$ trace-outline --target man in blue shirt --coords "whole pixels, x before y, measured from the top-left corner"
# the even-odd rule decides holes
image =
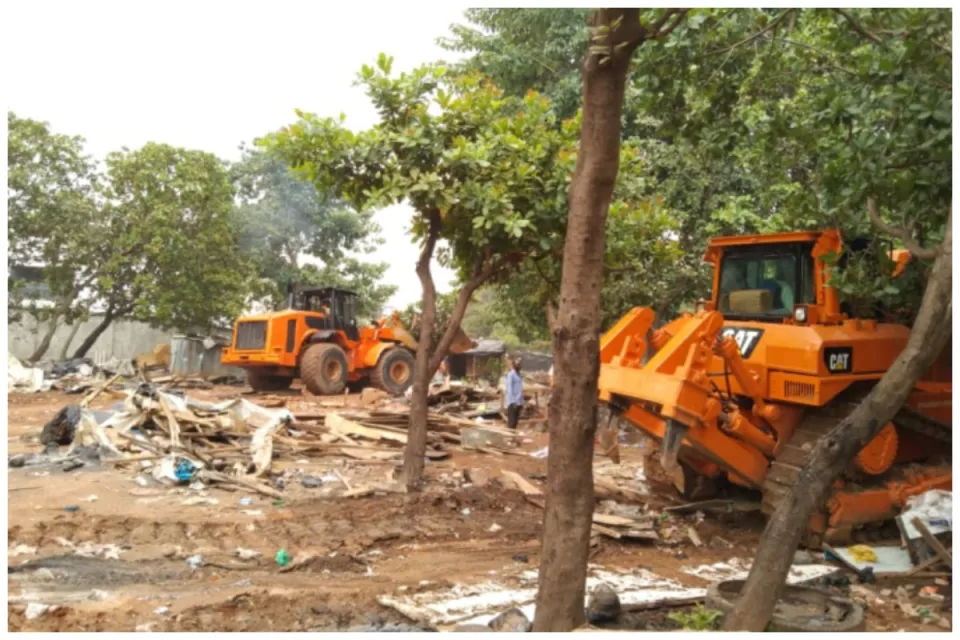
[[[508,427],[511,429],[516,429],[522,408],[524,404],[522,385],[522,379],[520,375],[520,360],[515,360],[511,362],[511,369],[506,378],[506,398],[508,418]]]

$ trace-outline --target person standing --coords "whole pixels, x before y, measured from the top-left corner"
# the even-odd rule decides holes
[[[506,378],[506,395],[508,419],[508,427],[511,429],[516,429],[518,424],[520,413],[524,404],[522,385],[522,379],[520,375],[520,360],[514,360],[511,364],[511,369]]]

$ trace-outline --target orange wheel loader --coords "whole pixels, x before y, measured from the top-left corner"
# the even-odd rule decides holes
[[[884,374],[905,347],[911,328],[875,317],[855,317],[829,284],[828,256],[841,255],[837,269],[844,266],[843,241],[836,230],[718,238],[710,240],[704,259],[714,269],[711,300],[698,302],[695,314],[686,313],[654,331],[654,311],[637,306],[601,337],[600,400],[616,415],[659,441],[661,464],[688,499],[707,498],[719,479],[762,492],[762,510],[769,516],[790,491],[815,444],[845,417]],[[846,541],[872,531],[899,513],[908,498],[931,489],[951,489],[952,365],[949,344],[932,368],[913,388],[905,405],[858,454],[811,520],[806,545]],[[897,250],[895,277],[903,271],[911,256]]]
[[[249,385],[256,391],[276,391],[289,388],[295,378],[300,378],[311,393],[325,395],[342,393],[347,385],[369,383],[393,395],[402,395],[412,383],[416,342],[403,327],[398,314],[365,327],[358,327],[356,319],[356,293],[331,287],[305,288],[296,292],[288,287],[288,309],[239,318],[235,324],[232,344],[222,352],[221,364],[246,368]]]

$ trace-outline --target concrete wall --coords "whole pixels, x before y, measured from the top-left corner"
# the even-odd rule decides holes
[[[170,342],[171,332],[155,329],[144,323],[125,320],[113,321],[86,355],[96,362],[104,362],[114,357],[122,359],[131,359],[144,352],[152,352],[156,345]],[[40,343],[49,325],[45,322],[38,323],[35,317],[25,312],[21,321],[14,323],[8,323],[8,351],[22,360],[28,358]],[[62,325],[57,328],[50,345],[42,359],[58,359],[62,348],[73,330],[73,326]],[[67,354],[68,358],[72,353],[99,323],[103,316],[94,315],[88,320],[83,322],[70,344]]]

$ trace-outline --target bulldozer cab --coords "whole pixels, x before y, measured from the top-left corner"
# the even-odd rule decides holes
[[[792,314],[795,304],[815,304],[814,260],[812,254],[814,242],[774,242],[767,244],[730,245],[717,252],[719,276],[714,298],[715,308],[731,319],[781,321]]]
[[[352,340],[359,340],[359,332],[356,316],[356,293],[332,287],[302,288],[297,295],[295,308],[302,311],[320,313],[324,316],[314,328],[336,330],[342,331]]]

